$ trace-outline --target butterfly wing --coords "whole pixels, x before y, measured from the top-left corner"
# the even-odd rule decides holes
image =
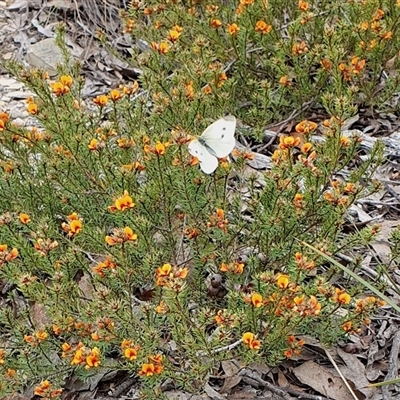
[[[200,143],[199,140],[195,139],[189,143],[188,148],[189,152],[192,156],[197,157],[200,163],[200,166],[203,172],[207,174],[214,172],[218,165],[218,159],[207,150],[207,148]]]
[[[203,133],[200,137],[199,141],[208,151],[212,155],[219,158],[225,157],[231,153],[235,146],[235,140],[234,136],[236,125],[236,119],[233,115],[228,115],[216,121],[209,126]]]

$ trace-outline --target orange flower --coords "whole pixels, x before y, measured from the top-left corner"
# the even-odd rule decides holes
[[[350,321],[345,322],[343,325],[342,323],[342,328],[345,332],[349,332],[350,331],[352,327],[352,322]]]
[[[114,205],[108,207],[110,211],[116,211],[116,210],[120,211],[124,211],[134,207],[135,205],[132,198],[129,194],[127,190],[124,190],[124,192],[123,196],[116,199],[114,203]]]
[[[224,210],[220,209],[216,209],[216,210],[215,214],[211,215],[209,220],[207,223],[207,227],[209,228],[216,227],[224,232],[228,232],[227,231],[228,220],[224,218]]]
[[[314,122],[306,120],[303,120],[303,121],[296,125],[295,130],[299,133],[308,134],[316,130],[317,126],[318,125]]]
[[[301,149],[301,152],[306,153],[307,153],[311,150],[313,146],[312,143],[308,142],[304,144],[303,145]]]
[[[199,231],[195,228],[186,228],[184,232],[185,236],[187,236],[188,239],[192,239],[196,238],[199,234]]]
[[[296,193],[293,200],[293,205],[297,208],[301,209],[304,205],[303,198],[304,200],[304,195],[300,194],[301,193]]]
[[[276,282],[278,287],[282,289],[286,289],[289,285],[290,280],[288,275],[278,274],[278,276]]]
[[[351,300],[351,296],[343,290],[338,288],[335,288],[335,294],[333,298],[333,301],[337,302],[335,303],[346,305],[344,304],[349,304]]]
[[[27,109],[28,113],[32,115],[37,115],[38,111],[38,107],[37,104],[32,102],[33,103],[29,103]]]
[[[300,55],[308,52],[309,50],[305,42],[303,41],[301,42],[300,42],[293,44],[292,49],[292,53],[295,55]]]
[[[121,138],[116,140],[119,148],[128,149],[136,145],[133,139]]]
[[[42,329],[41,329],[36,332],[35,333],[35,337],[39,340],[37,341],[42,341],[46,340],[48,336],[47,332],[46,332]]]
[[[160,53],[165,55],[169,50],[169,48],[168,43],[163,41],[159,44],[155,42],[152,42],[151,44],[152,48]]]
[[[223,72],[219,74],[218,79],[216,83],[217,87],[222,87],[225,81],[228,79],[226,74],[227,73]]]
[[[227,27],[228,33],[233,36],[233,35],[237,35],[240,29],[240,27],[235,23],[231,24],[228,24]]]
[[[136,348],[131,347],[127,347],[124,351],[124,357],[131,361],[135,360],[137,357],[138,349]]]
[[[19,215],[20,222],[24,224],[29,224],[27,223],[31,222],[31,220],[28,214],[22,213]]]
[[[385,14],[383,10],[379,9],[377,9],[373,17],[373,21],[377,21],[383,18],[384,14]]]
[[[45,240],[39,238],[35,244],[34,242],[34,247],[42,256],[46,256],[50,251],[59,246],[57,241],[53,241],[49,238]]]
[[[66,218],[70,221],[67,223],[62,223],[61,228],[69,235],[67,236],[72,237],[81,232],[83,225],[82,221],[79,217],[77,213],[76,214],[75,212],[70,215]]]
[[[342,135],[340,138],[340,145],[343,147],[347,147],[349,146],[351,141],[350,140],[348,137]]]
[[[298,146],[299,145],[301,141],[300,137],[286,136],[281,136],[280,139],[279,148],[283,150]]]
[[[315,265],[314,261],[309,261],[307,257],[303,256],[303,254],[299,252],[296,252],[295,257],[296,263],[300,269],[309,270],[313,269],[315,266]]]
[[[139,375],[144,376],[150,376],[154,375],[155,368],[154,364],[143,364],[141,370],[139,371]]]
[[[188,82],[190,83],[185,84],[186,96],[188,99],[193,100],[195,95],[195,93],[193,85],[193,81]]]
[[[112,89],[109,94],[109,98],[114,102],[116,102],[122,98],[123,94],[117,89]]]
[[[182,28],[181,28],[177,26],[175,27],[169,31],[169,33],[167,37],[168,40],[172,42],[176,42],[179,38],[180,37],[182,32]],[[180,28],[179,30],[177,29],[176,28],[176,27]]]
[[[303,11],[307,11],[309,7],[309,4],[305,1],[303,0],[299,0],[298,5],[299,10]]]
[[[130,83],[124,86],[121,85],[120,88],[123,92],[126,95],[130,96],[134,94],[138,91],[139,87],[139,85],[137,81],[132,82],[134,83]]]
[[[109,97],[106,95],[99,95],[93,99],[93,102],[100,107],[102,107],[106,106],[109,100]]]
[[[222,22],[218,19],[212,19],[210,22],[210,26],[215,29],[217,29],[221,27],[222,26]]]
[[[258,308],[262,306],[263,305],[263,301],[262,296],[258,293],[253,293],[251,297],[251,301],[254,307]]]
[[[169,308],[166,303],[162,300],[156,307],[155,309],[158,314],[166,314],[169,310]]]
[[[8,121],[9,120],[9,116],[7,112],[0,112],[0,120],[4,122],[4,123]]]
[[[88,145],[89,150],[94,151],[99,150],[105,147],[105,143],[95,138],[93,138]]]
[[[261,344],[260,340],[255,339],[249,344],[249,348],[253,350],[259,350],[261,348]]]
[[[246,343],[244,344],[249,345],[255,338],[254,334],[250,332],[245,332],[247,333],[244,333],[242,337],[243,343]]]
[[[40,383],[40,386],[34,388],[34,394],[39,396],[43,397],[43,396],[48,389],[50,389],[51,385],[51,384],[49,381],[45,380]]]
[[[64,75],[60,77],[60,82],[64,85],[70,88],[72,86],[73,82],[73,78],[71,76],[67,75]]]
[[[287,75],[282,76],[279,80],[279,82],[282,86],[287,87],[291,86],[292,82],[291,81]]]
[[[320,62],[320,63],[322,67],[325,71],[330,71],[332,67],[332,63],[327,59],[322,59]]]
[[[97,367],[101,364],[100,357],[100,350],[96,347],[94,347],[86,358],[86,364],[85,369],[89,369],[93,367]]]
[[[186,279],[188,272],[188,268],[179,268],[167,263],[161,267],[157,268],[155,275],[156,281],[157,286],[164,286],[172,289],[178,292],[181,290],[183,284],[182,280]]]
[[[66,85],[65,85],[61,82],[50,83],[50,87],[53,93],[56,97],[59,97],[63,95],[68,93],[70,91],[70,87]]]
[[[263,34],[267,34],[271,32],[272,28],[272,26],[261,20],[259,22],[258,20],[255,26],[255,31]]]
[[[136,241],[138,237],[137,236],[130,227],[126,227],[122,229],[115,228],[113,231],[112,235],[108,236],[105,237],[105,242],[111,246],[118,244],[121,244],[130,241]],[[96,272],[103,276],[101,272],[104,267],[98,265],[97,268],[98,268]]]
[[[260,341],[256,339],[254,334],[250,332],[247,332],[243,334],[242,339],[243,343],[253,350],[259,350],[261,346],[261,342]]]

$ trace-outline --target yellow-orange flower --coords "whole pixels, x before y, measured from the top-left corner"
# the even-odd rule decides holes
[[[289,285],[290,279],[289,281],[289,276],[287,275],[282,274],[278,274],[278,276],[276,282],[277,286],[282,289],[286,289]]]
[[[304,41],[301,42],[298,42],[293,44],[292,49],[292,53],[295,55],[300,55],[308,52],[310,50]]]
[[[183,29],[178,26],[175,26],[174,28],[170,30],[168,35],[167,39],[172,42],[176,42],[179,38],[181,36],[182,30]],[[177,29],[178,28],[180,29]]]
[[[223,72],[219,74],[218,77],[216,84],[217,84],[217,87],[222,87],[226,80],[228,79],[226,74],[227,73]]]
[[[9,120],[9,116],[7,112],[0,112],[0,121],[3,121],[5,123]]]
[[[25,213],[21,213],[19,216],[20,221],[24,224],[29,224],[27,223],[31,222],[31,219],[28,214]]]
[[[126,227],[122,229],[117,228],[113,229],[113,234],[109,236],[105,236],[105,242],[111,246],[118,244],[124,243],[130,241],[136,241],[138,237],[136,233],[134,233],[132,229],[130,227]],[[99,271],[98,274],[102,275]],[[99,265],[96,267],[100,268]],[[111,268],[110,266],[107,268]]]
[[[70,87],[66,85],[65,85],[61,82],[57,81],[59,82],[52,83],[51,82],[50,87],[54,95],[57,97],[61,96],[68,93],[70,91]]]
[[[291,86],[292,82],[291,81],[287,75],[282,76],[279,80],[279,82],[282,86],[287,87]]]
[[[251,297],[251,301],[254,307],[258,308],[262,306],[263,304],[263,300],[262,296],[258,293],[253,293]]]
[[[32,115],[37,115],[38,111],[38,108],[37,104],[32,102],[28,104],[27,109],[28,113]]]
[[[108,207],[110,211],[116,211],[116,210],[120,211],[124,211],[133,208],[135,205],[132,198],[129,194],[127,190],[124,190],[124,192],[123,196],[116,199],[114,203],[114,205]]]
[[[250,332],[247,332],[243,334],[242,339],[243,343],[253,350],[259,350],[261,346],[261,342],[260,341],[256,339],[254,334]]]
[[[83,225],[82,221],[79,217],[77,213],[73,212],[71,215],[67,216],[67,218],[69,222],[67,223],[62,223],[62,229],[67,233],[69,237],[73,237],[74,236],[82,231]]]
[[[143,376],[143,375],[147,376],[151,376],[154,375],[155,368],[154,364],[150,363],[150,364],[145,363],[147,364],[143,364],[141,370],[139,371],[139,375]]]
[[[221,27],[222,26],[222,22],[218,19],[212,19],[210,22],[210,26],[215,29],[217,29]]]
[[[42,341],[46,340],[48,336],[47,332],[42,329],[39,329],[39,330],[35,332],[35,336],[38,341]]]
[[[263,34],[267,34],[271,32],[272,28],[272,26],[261,20],[259,22],[258,20],[255,26],[255,31]]]
[[[237,35],[240,29],[240,27],[235,23],[231,23],[233,24],[228,24],[227,27],[228,33],[233,36],[233,35]]]
[[[304,120],[297,124],[295,128],[296,132],[306,134],[308,134],[316,130],[317,126],[318,125],[314,122],[306,120]]]
[[[42,397],[43,394],[51,387],[51,383],[49,381],[45,380],[40,383],[40,386],[34,388],[34,394]]]
[[[303,11],[307,11],[309,7],[309,4],[305,1],[303,0],[299,0],[298,5],[299,10]]]
[[[301,141],[300,137],[286,136],[282,136],[280,137],[279,148],[283,150],[298,146],[301,142]]]
[[[335,294],[332,300],[340,304],[349,304],[351,300],[351,296],[347,293],[343,289],[335,288]]]
[[[126,347],[124,351],[124,357],[131,361],[135,360],[137,357],[138,349],[136,348],[130,347]]]
[[[86,358],[86,364],[85,369],[89,369],[93,367],[97,367],[101,364],[100,357],[100,350],[96,347],[94,347]]]
[[[248,345],[253,341],[255,337],[253,333],[249,332],[245,332],[247,333],[244,333],[242,337],[243,343],[244,343]]]
[[[106,106],[109,100],[109,97],[106,95],[99,95],[93,99],[94,104],[99,105],[97,106],[102,107]]]
[[[68,87],[71,87],[73,83],[73,78],[71,76],[67,75],[62,75],[60,78],[60,82],[64,85]]]
[[[112,89],[109,94],[109,98],[114,102],[116,102],[122,98],[123,94],[117,89]]]

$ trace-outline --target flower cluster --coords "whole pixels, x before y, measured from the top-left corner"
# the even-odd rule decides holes
[[[133,242],[137,240],[138,238],[137,234],[133,232],[133,231],[130,227],[126,227],[121,229],[118,228],[114,228],[111,235],[107,235],[105,238],[105,241],[108,245],[113,246],[117,244],[122,244],[128,242]]]
[[[127,190],[125,190],[123,196],[120,197],[115,200],[114,204],[108,207],[109,210],[113,212],[114,211],[123,211],[128,210],[134,207],[135,205],[132,198],[129,194]]]
[[[226,233],[228,225],[228,221],[225,217],[225,213],[223,209],[216,209],[215,213],[214,214],[210,216],[209,220],[207,223],[207,227],[210,228],[216,227]]]
[[[61,224],[62,228],[64,231],[69,237],[73,237],[74,236],[82,231],[83,225],[82,220],[76,212],[73,213],[67,216],[68,223],[65,222]]]
[[[255,335],[251,332],[247,332],[243,334],[242,339],[243,343],[248,346],[251,350],[258,350],[261,348],[261,344],[260,340],[256,339]]]
[[[160,354],[155,354],[157,355],[148,356],[148,363],[143,364],[139,373],[140,376],[149,377],[161,374],[164,368],[163,365],[163,356]]]
[[[81,342],[74,346],[66,342],[61,345],[62,351],[62,358],[66,358],[70,359],[70,363],[72,366],[81,365],[86,369],[96,368],[100,366],[101,362],[100,358],[101,354],[100,350],[96,347],[91,348],[85,347],[83,343]]]
[[[19,253],[17,249],[15,248],[10,249],[12,250],[8,250],[8,245],[6,244],[0,244],[0,267],[5,263],[6,263],[18,257]]]
[[[59,81],[50,84],[50,87],[53,93],[56,97],[59,97],[68,93],[69,93],[71,87],[73,83],[73,81],[72,77],[67,75],[64,75],[60,77]]]
[[[181,291],[184,280],[187,276],[188,272],[187,268],[179,268],[168,263],[158,268],[157,268],[155,276],[157,286],[165,287],[173,289],[175,291]]]
[[[59,397],[61,395],[63,391],[61,388],[57,389],[53,389],[51,382],[47,380],[45,380],[40,383],[40,385],[35,387],[34,390],[34,394],[37,396],[48,399],[55,399]]]

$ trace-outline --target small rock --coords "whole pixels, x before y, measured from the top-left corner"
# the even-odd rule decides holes
[[[28,92],[20,91],[15,91],[7,93],[7,96],[13,99],[26,99],[30,96],[32,96],[32,94]]]
[[[55,38],[48,38],[43,40],[28,47],[27,52],[26,59],[29,64],[34,67],[41,68],[45,69],[51,77],[57,75],[57,71],[56,68],[58,64],[62,64],[64,60],[60,50],[55,43]]]

